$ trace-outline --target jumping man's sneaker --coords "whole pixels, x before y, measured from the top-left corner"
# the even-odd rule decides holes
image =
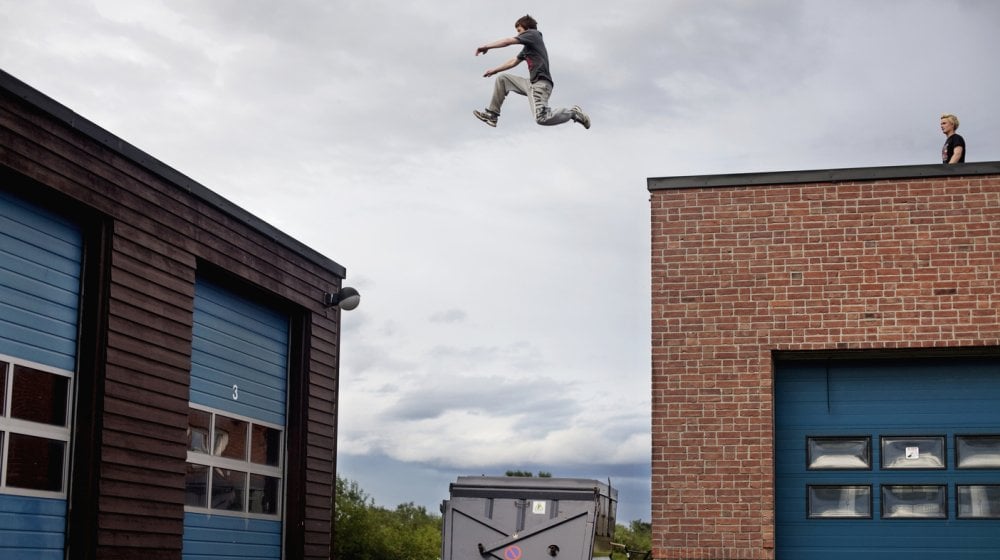
[[[482,111],[476,110],[473,111],[474,116],[488,125],[492,127],[496,127],[499,115],[487,109]]]
[[[585,129],[589,129],[591,125],[591,121],[588,115],[582,111],[582,109],[578,106],[573,106],[572,110],[574,114],[574,120],[582,124]]]

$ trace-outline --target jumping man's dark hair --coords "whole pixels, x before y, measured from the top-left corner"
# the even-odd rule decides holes
[[[537,29],[537,24],[536,20],[529,15],[525,15],[517,20],[515,23],[515,28],[519,26],[525,29]]]

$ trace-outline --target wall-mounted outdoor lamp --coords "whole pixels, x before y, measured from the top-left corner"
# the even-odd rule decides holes
[[[324,293],[324,306],[328,308],[335,306],[343,310],[347,311],[355,309],[360,304],[360,295],[358,291],[351,287],[343,287],[338,291],[333,293],[329,292]]]

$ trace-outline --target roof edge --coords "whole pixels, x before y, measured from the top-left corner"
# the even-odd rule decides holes
[[[89,120],[81,116],[57,101],[6,72],[0,68],[0,90],[23,101],[37,110],[72,128],[183,190],[191,194],[264,235],[273,241],[296,253],[341,278],[346,278],[346,268],[311,248],[201,184]]]
[[[651,191],[696,188],[710,188],[744,186],[779,185],[810,183],[828,183],[852,181],[871,181],[875,180],[953,177],[1000,174],[1000,161],[944,165],[946,164],[933,164],[793,171],[765,172],[647,178],[647,189]]]

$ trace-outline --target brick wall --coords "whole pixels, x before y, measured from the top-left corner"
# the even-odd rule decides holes
[[[693,183],[660,185],[651,178],[652,354],[652,512],[655,559],[769,559],[774,557],[774,491],[772,441],[772,351],[885,349],[1000,346],[1000,173],[983,174],[914,178],[756,185],[748,175],[744,185],[692,188]]]

